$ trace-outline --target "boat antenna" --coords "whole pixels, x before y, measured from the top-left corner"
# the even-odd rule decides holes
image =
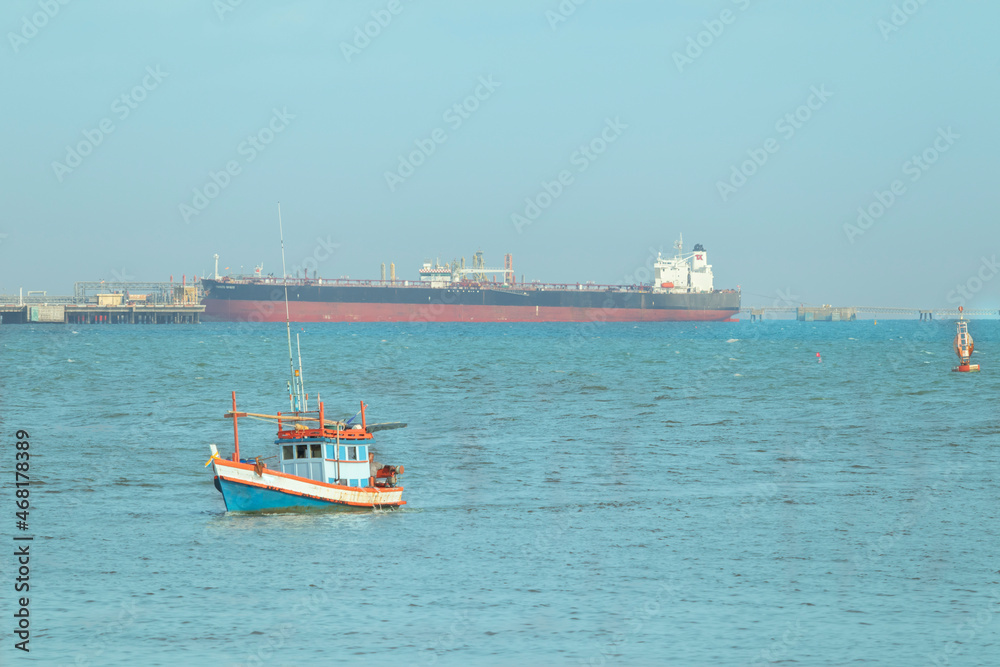
[[[304,411],[308,411],[308,397],[304,390],[304,379],[302,370],[301,350],[299,332],[296,335],[296,345],[298,357],[298,361],[299,369],[298,376],[300,395],[300,399],[302,402]]]
[[[288,302],[287,277],[283,239],[283,229],[280,208],[280,202],[278,202],[279,234],[281,243],[282,269],[284,289],[284,295],[286,314],[286,328],[289,358],[290,378],[288,385],[289,390],[290,406],[292,411],[302,410],[301,401],[300,372],[296,372],[293,359],[290,332],[290,319]]]

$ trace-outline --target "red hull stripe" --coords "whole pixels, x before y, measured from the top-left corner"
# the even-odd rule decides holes
[[[644,322],[667,321],[713,321],[726,320],[736,314],[735,310],[646,309],[462,305],[431,304],[425,305],[381,303],[350,303],[288,302],[291,320],[299,322]],[[206,298],[203,303],[207,306],[202,319],[209,321],[280,322],[285,320],[284,304],[270,301],[231,300]]]

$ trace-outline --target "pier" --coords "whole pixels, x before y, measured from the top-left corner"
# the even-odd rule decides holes
[[[200,302],[204,292],[198,283],[187,285],[185,279],[180,284],[172,282],[76,282],[73,296],[50,296],[43,292],[29,292],[25,295],[0,295],[0,324],[199,324],[205,308]]]
[[[895,307],[835,307],[828,305],[820,306],[778,307],[743,307],[740,312],[750,316],[751,322],[766,319],[788,319],[791,314],[797,321],[817,322],[856,321],[859,314],[871,315],[874,319],[906,319],[913,318],[922,321],[932,321],[936,319],[959,319],[959,309],[930,309]],[[993,309],[964,309],[963,314],[966,319],[975,318],[1000,318],[1000,311]]]
[[[101,306],[93,304],[75,305],[34,305],[0,304],[0,324],[54,323],[71,324],[198,324],[205,307],[199,304],[175,304],[171,305],[159,304],[116,306]]]

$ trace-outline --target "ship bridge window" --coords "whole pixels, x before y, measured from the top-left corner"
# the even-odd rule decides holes
[[[358,454],[357,450],[358,450],[357,446],[347,446],[347,460],[354,461],[358,461]]]
[[[282,448],[282,459],[289,460],[294,458],[294,449],[292,445],[284,445]]]
[[[322,458],[322,448],[321,444],[315,443],[310,445],[310,458]]]
[[[296,454],[295,458],[308,458],[308,444],[299,444],[295,446],[296,448]]]

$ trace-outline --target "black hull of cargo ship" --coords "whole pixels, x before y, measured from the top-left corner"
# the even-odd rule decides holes
[[[646,288],[624,289],[600,289],[586,284],[582,288],[496,287],[483,285],[440,287],[368,284],[338,284],[334,281],[290,281],[287,288],[289,313],[292,322],[563,322],[715,321],[731,319],[740,309],[740,294],[736,291],[718,291],[702,293],[679,293],[653,292]],[[278,282],[204,279],[203,284],[206,291],[204,320],[212,321],[285,321],[285,286]]]

